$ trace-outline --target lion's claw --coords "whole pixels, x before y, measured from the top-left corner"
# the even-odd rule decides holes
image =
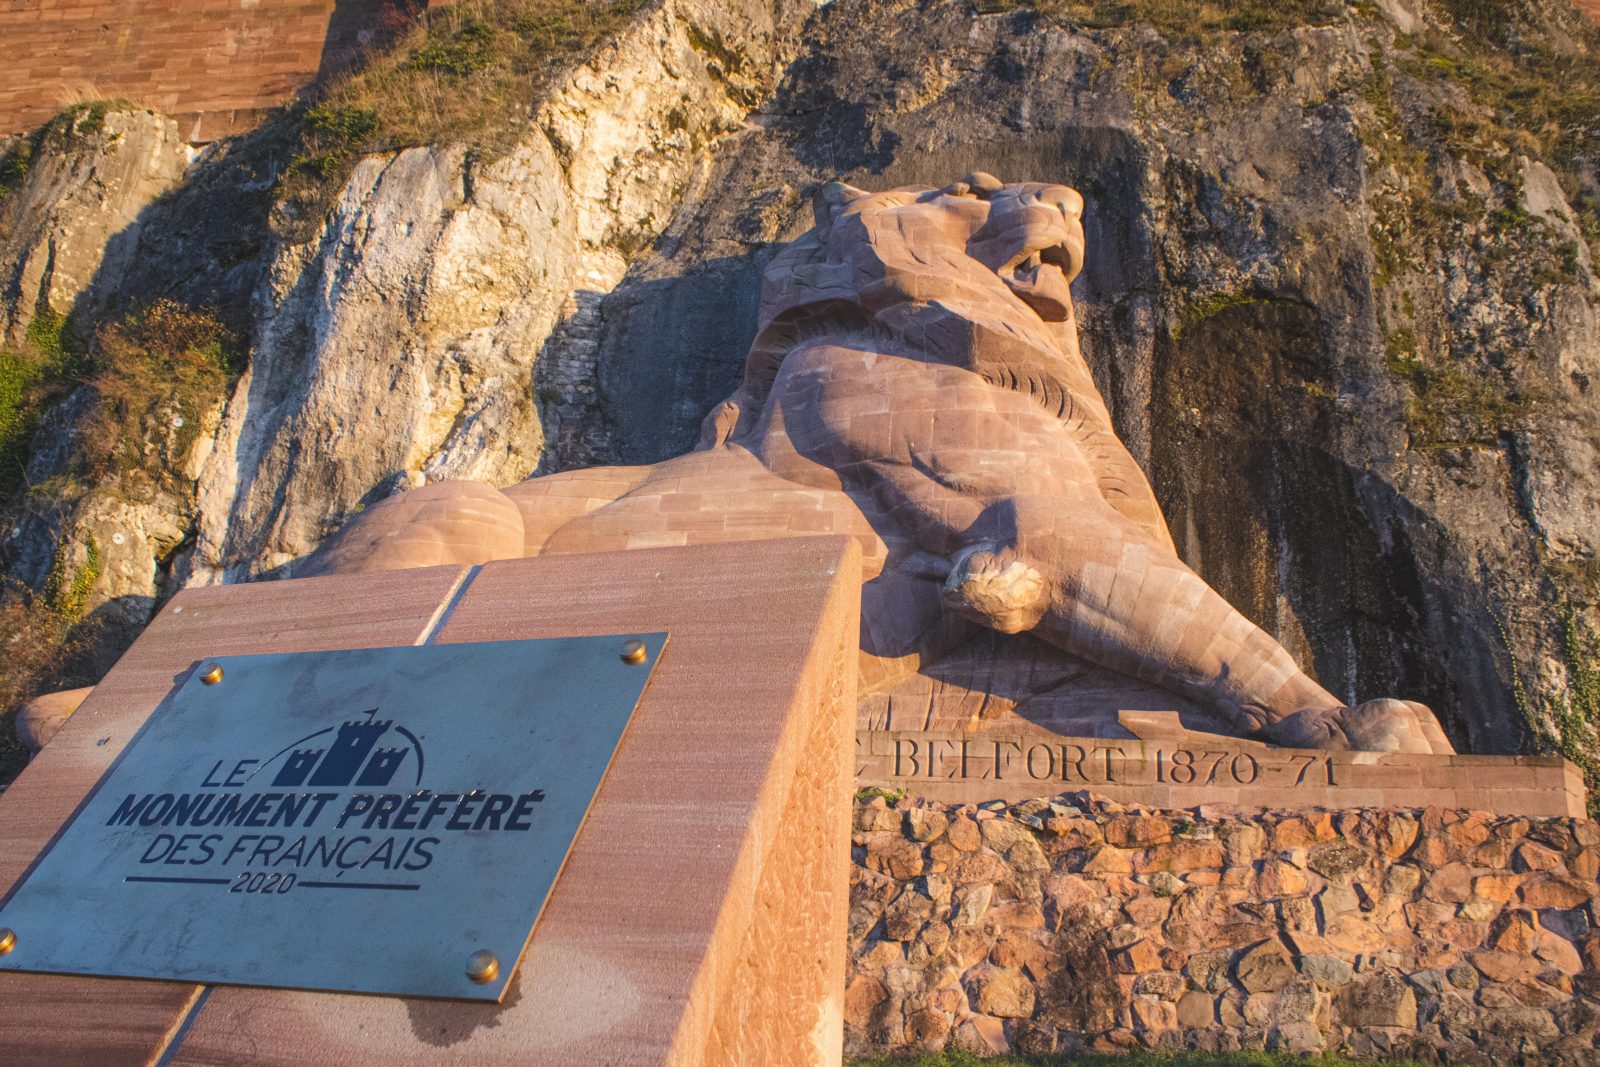
[[[1010,552],[986,544],[966,548],[955,556],[941,593],[942,599],[952,611],[1004,633],[1024,632],[1036,626],[1049,606],[1050,588],[1041,573]]]
[[[1261,736],[1271,743],[1286,747],[1336,749],[1445,755],[1456,752],[1431,710],[1417,702],[1392,699],[1378,699],[1347,707],[1302,710],[1273,723],[1261,730]]]

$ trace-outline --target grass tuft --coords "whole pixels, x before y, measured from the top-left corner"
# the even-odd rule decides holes
[[[1435,365],[1423,361],[1412,354],[1389,357],[1387,367],[1410,384],[1413,394],[1406,400],[1405,417],[1412,448],[1422,450],[1499,447],[1505,435],[1525,425],[1533,404],[1531,399],[1508,388],[1506,384],[1449,363]]]
[[[84,348],[73,341],[66,317],[41,304],[29,325],[22,345],[0,349],[0,508],[13,504],[26,485],[25,469],[42,411],[63,397],[83,368]]]
[[[171,486],[199,432],[204,415],[223,400],[234,376],[242,369],[243,347],[213,313],[163,299],[99,330],[94,347],[94,372],[89,382],[98,401],[79,433],[77,464],[81,476],[92,481],[117,480]]]
[[[1177,43],[1200,43],[1220,32],[1271,32],[1298,26],[1331,24],[1346,19],[1346,6],[1338,0],[1243,0],[1234,4],[1200,0],[1125,0],[1109,3],[1095,3],[1082,0],[976,0],[975,9],[982,13],[994,13],[1027,8],[1063,24],[1086,29],[1108,29],[1136,23],[1148,24]]]

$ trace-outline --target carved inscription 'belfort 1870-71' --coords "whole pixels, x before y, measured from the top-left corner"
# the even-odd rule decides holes
[[[1066,737],[1028,726],[996,732],[861,729],[856,734],[857,783],[948,802],[1018,801],[1083,789],[1120,801],[1167,807],[1187,807],[1200,804],[1237,804],[1250,807],[1438,807],[1483,809],[1534,816],[1583,816],[1585,795],[1580,773],[1558,757],[1450,756],[1277,748],[1243,739],[1184,731],[1173,716],[1123,713],[1135,736],[1120,738]]]
[[[888,776],[897,781],[1025,782],[1069,788],[1109,785],[1242,786],[1339,786],[1337,762],[1327,753],[1277,749],[1243,750],[1225,745],[1205,747],[1169,746],[1140,741],[1039,739],[948,734],[888,734]],[[858,771],[865,773],[876,763],[869,755]]]

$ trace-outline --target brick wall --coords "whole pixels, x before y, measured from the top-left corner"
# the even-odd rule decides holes
[[[0,80],[0,133],[23,132],[39,125],[68,103],[90,98],[125,98],[179,116],[186,137],[205,141],[253,123],[261,110],[282,103],[317,78],[350,63],[363,49],[383,43],[429,5],[429,0],[0,0],[0,41],[5,43],[5,77]]]

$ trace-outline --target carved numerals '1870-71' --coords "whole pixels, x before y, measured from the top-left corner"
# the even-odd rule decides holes
[[[858,738],[858,774],[866,778],[887,778],[902,782],[976,781],[1052,783],[1067,788],[1113,784],[1120,785],[1324,787],[1340,785],[1335,759],[1320,753],[1226,746],[1192,747],[1134,740],[1050,740],[893,732]]]

